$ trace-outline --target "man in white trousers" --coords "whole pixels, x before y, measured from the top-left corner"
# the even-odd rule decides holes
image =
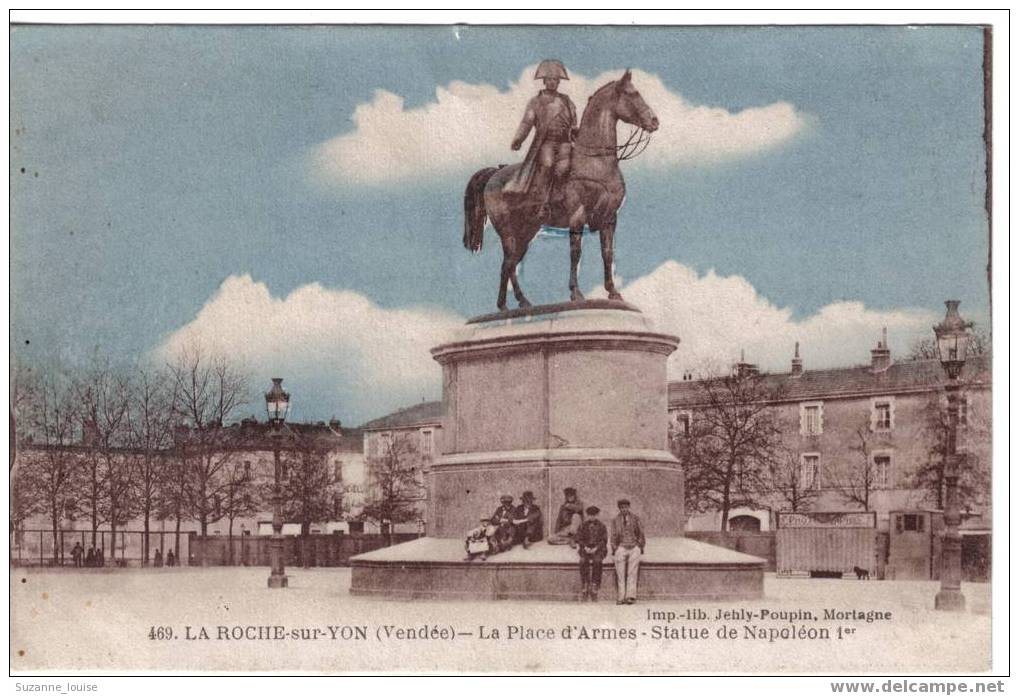
[[[641,558],[643,555],[646,542],[640,519],[630,511],[630,500],[621,498],[617,503],[619,514],[613,519],[610,539],[617,578],[617,604],[632,604],[636,602],[638,573]]]

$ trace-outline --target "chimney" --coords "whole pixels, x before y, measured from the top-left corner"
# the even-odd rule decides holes
[[[799,343],[798,340],[795,344],[794,355],[791,362],[791,373],[793,377],[801,377],[803,370],[803,363],[799,353]]]
[[[735,366],[735,374],[739,377],[750,375],[758,374],[759,370],[758,365],[747,363],[745,359],[745,354],[743,349],[741,349],[741,354],[740,361]]]
[[[871,350],[871,368],[873,372],[880,372],[888,369],[891,363],[891,353],[887,346],[887,329],[883,326],[882,333],[882,337],[876,348]]]

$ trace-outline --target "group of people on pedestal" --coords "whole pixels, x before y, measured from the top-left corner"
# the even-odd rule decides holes
[[[599,519],[600,509],[596,506],[583,506],[574,487],[564,488],[564,501],[560,507],[553,530],[546,543],[553,545],[568,545],[578,551],[582,601],[596,601],[600,588],[603,563],[610,547],[615,566],[617,583],[617,604],[631,604],[636,601],[639,566],[647,543],[639,517],[630,511],[630,501],[624,498],[617,501],[619,513],[611,522],[611,530]],[[513,495],[501,495],[500,505],[491,516],[482,517],[479,526],[469,531],[465,544],[467,555],[465,560],[470,561],[479,556],[484,561],[491,555],[505,551],[520,543],[525,549],[542,538],[542,514],[530,490],[521,494],[521,504],[513,506]]]

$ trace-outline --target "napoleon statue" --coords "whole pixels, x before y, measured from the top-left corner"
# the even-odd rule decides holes
[[[524,115],[511,144],[511,149],[517,151],[534,128],[535,134],[521,167],[505,190],[510,193],[526,194],[532,189],[538,193],[542,200],[539,213],[543,219],[548,219],[551,213],[551,202],[558,193],[557,205],[563,195],[565,179],[569,172],[572,152],[572,144],[578,132],[576,108],[570,97],[557,91],[560,80],[570,80],[564,64],[557,60],[550,59],[541,61],[533,78],[543,80],[544,88],[528,102]]]
[[[502,242],[503,258],[497,303],[498,310],[505,310],[507,289],[509,283],[521,308],[530,306],[519,285],[516,269],[541,226],[570,230],[570,300],[575,302],[583,299],[576,280],[584,229],[600,234],[606,291],[610,300],[622,301],[613,281],[613,244],[618,212],[627,192],[618,163],[641,153],[660,122],[634,85],[630,71],[600,87],[589,99],[578,124],[576,107],[568,96],[557,91],[561,80],[570,79],[561,61],[549,59],[539,63],[534,77],[543,81],[544,88],[529,101],[510,147],[516,152],[534,131],[523,163],[481,169],[470,178],[464,194],[464,246],[472,252],[481,251],[485,224],[490,219]],[[617,144],[617,123],[621,121],[634,127],[629,138],[622,144]]]

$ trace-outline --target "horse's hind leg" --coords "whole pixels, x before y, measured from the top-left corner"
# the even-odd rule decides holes
[[[604,225],[599,231],[604,271],[604,286],[610,300],[617,300],[622,301],[622,295],[615,289],[613,275],[614,253],[613,245],[616,222],[614,215],[612,220]]]
[[[531,304],[524,295],[520,287],[517,276],[517,267],[522,262],[527,250],[525,246],[518,257],[514,259],[510,273],[510,279],[516,300],[521,308],[529,308]]]
[[[500,311],[506,311],[506,297],[508,284],[512,282],[515,295],[519,303],[522,296],[516,276],[516,267],[523,254],[518,251],[519,241],[515,232],[512,228],[508,233],[502,236],[503,257],[499,290],[498,302],[497,306]]]
[[[579,228],[571,226],[570,233],[570,249],[571,265],[569,285],[571,293],[571,301],[581,301],[585,298],[580,291],[578,285],[578,270],[581,254],[581,250],[583,227],[582,224]]]
[[[506,311],[506,302],[507,286],[511,273],[512,268],[510,258],[504,251],[504,257],[502,262],[497,303],[497,309],[500,311]]]

